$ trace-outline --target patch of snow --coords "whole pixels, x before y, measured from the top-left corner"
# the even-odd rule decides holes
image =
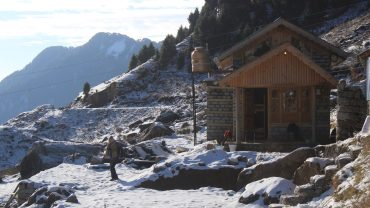
[[[122,41],[118,41],[114,43],[107,49],[106,54],[108,56],[113,56],[117,58],[126,48],[126,41],[124,40],[120,40]]]
[[[323,169],[328,164],[332,162],[333,161],[327,158],[315,157],[311,157],[305,160],[308,162],[318,164],[320,165],[320,169]]]

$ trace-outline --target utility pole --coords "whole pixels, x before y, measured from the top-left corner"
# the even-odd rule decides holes
[[[196,117],[196,113],[195,96],[195,81],[194,74],[192,68],[192,62],[190,62],[189,67],[189,71],[191,72],[192,86],[192,101],[193,119],[193,140],[194,146],[195,146],[197,142],[197,138]],[[193,44],[193,38],[194,37],[190,36],[189,45],[190,54],[189,52],[190,58],[191,61],[191,54],[194,49]]]

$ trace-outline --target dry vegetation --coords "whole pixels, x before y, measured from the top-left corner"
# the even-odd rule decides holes
[[[338,189],[339,185],[342,183],[337,174],[333,179],[333,186],[335,190],[334,195],[333,195],[336,202],[343,201],[351,200],[351,199],[356,201],[350,207],[362,208],[366,208],[370,206],[370,184],[364,187],[368,187],[364,189],[359,189],[359,184],[363,181],[370,168],[370,137],[366,137],[359,139],[359,143],[363,148],[360,154],[361,159],[358,164],[355,165],[352,170],[354,174],[354,180],[350,184],[346,186],[346,188],[342,190]],[[351,181],[347,181],[347,183],[349,182]]]

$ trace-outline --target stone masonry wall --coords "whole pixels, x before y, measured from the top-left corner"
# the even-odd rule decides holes
[[[315,119],[316,128],[315,132],[316,136],[316,141],[314,142],[321,144],[327,144],[336,141],[330,141],[330,92],[329,88],[325,87],[316,87],[315,92],[316,99],[315,110],[315,115],[316,121]]]
[[[207,87],[207,140],[214,140],[223,136],[225,130],[232,130],[233,126],[233,89],[231,88]]]
[[[336,140],[344,140],[352,136],[354,132],[360,131],[361,129],[367,114],[367,104],[366,99],[362,92],[361,88],[356,86],[347,86],[345,80],[340,80],[338,87],[338,97],[337,102],[338,102],[337,125],[337,131]]]

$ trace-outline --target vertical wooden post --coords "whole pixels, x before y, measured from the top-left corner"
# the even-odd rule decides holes
[[[311,142],[314,143],[316,142],[316,89],[314,85],[313,87],[311,87],[312,96],[311,100],[312,98],[311,111],[311,117],[312,129],[312,133]]]
[[[192,81],[192,100],[193,116],[193,126],[194,142],[194,146],[195,146],[197,142],[197,138],[196,133],[197,135],[196,119],[196,113],[195,96],[195,88],[194,73],[191,73]]]
[[[236,107],[235,111],[236,117],[236,143],[239,144],[241,143],[242,137],[241,133],[242,127],[241,125],[242,121],[242,115],[241,108],[242,108],[241,104],[242,88],[235,88]]]

